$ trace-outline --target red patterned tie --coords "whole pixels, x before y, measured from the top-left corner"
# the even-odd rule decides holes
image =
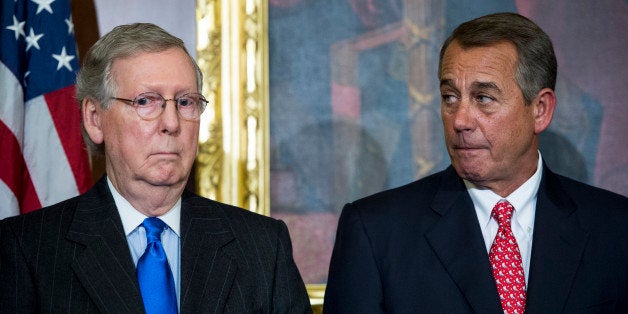
[[[522,265],[522,260],[518,245],[511,229],[511,220],[514,208],[508,201],[502,200],[495,205],[492,212],[493,217],[497,219],[499,228],[489,253],[489,257],[494,277],[504,313],[511,314],[524,314],[526,298],[525,283],[525,278]]]

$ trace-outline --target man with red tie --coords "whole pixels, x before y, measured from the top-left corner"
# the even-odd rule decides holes
[[[442,46],[439,65],[441,112],[446,145],[452,165],[445,170],[402,187],[379,193],[346,205],[340,218],[325,297],[325,313],[585,313],[628,313],[628,198],[587,185],[553,173],[544,163],[538,147],[539,135],[550,125],[556,104],[555,88],[557,65],[551,41],[545,32],[529,19],[514,13],[499,13],[478,18],[460,25]]]

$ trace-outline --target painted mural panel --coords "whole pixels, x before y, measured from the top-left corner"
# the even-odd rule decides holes
[[[445,168],[449,163],[443,140],[437,75],[438,53],[444,38],[460,23],[485,14],[504,11],[518,12],[536,21],[553,39],[559,63],[558,106],[552,125],[541,137],[541,153],[552,170],[628,196],[628,126],[624,122],[628,117],[628,91],[625,87],[628,40],[628,4],[620,0],[599,2],[563,0],[548,3],[537,0],[504,1],[500,0],[465,1],[405,0],[269,0],[271,179],[271,215],[284,220],[288,224],[293,240],[295,258],[306,283],[325,283],[339,213],[345,203],[382,190],[402,185]]]

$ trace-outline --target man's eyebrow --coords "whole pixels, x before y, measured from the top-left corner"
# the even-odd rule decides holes
[[[441,80],[440,81],[440,87],[446,86],[453,87],[454,87],[454,83],[453,80],[449,79],[443,79]]]
[[[492,90],[497,92],[501,94],[502,91],[501,90],[494,82],[473,82],[471,87],[473,91],[474,90]]]
[[[471,86],[472,91],[473,90],[491,90],[501,94],[502,92],[500,88],[493,82],[473,82]],[[440,87],[450,87],[455,88],[455,84],[453,80],[451,79],[442,79],[440,82]]]

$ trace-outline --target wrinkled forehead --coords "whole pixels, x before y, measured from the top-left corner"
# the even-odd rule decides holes
[[[486,55],[485,61],[489,61],[496,56],[502,57],[504,62],[505,61],[510,64],[513,69],[517,68],[519,60],[519,54],[516,45],[510,41],[507,40],[503,40],[492,43],[472,45],[466,45],[457,40],[453,40],[444,50],[440,58],[439,63],[438,74],[440,79],[443,72],[443,69],[447,61],[458,58],[462,55],[466,54],[467,55]]]
[[[454,42],[445,52],[441,66],[441,78],[451,72],[462,70],[470,70],[478,72],[492,72],[496,71],[514,75],[514,71],[517,63],[517,53],[513,44],[505,42],[484,46],[462,47]]]
[[[129,86],[145,84],[158,84],[189,85],[190,91],[195,91],[198,84],[197,79],[196,70],[193,62],[185,51],[177,47],[159,51],[142,51],[114,59],[111,65],[110,74],[110,80],[117,88],[121,88],[122,85]]]

